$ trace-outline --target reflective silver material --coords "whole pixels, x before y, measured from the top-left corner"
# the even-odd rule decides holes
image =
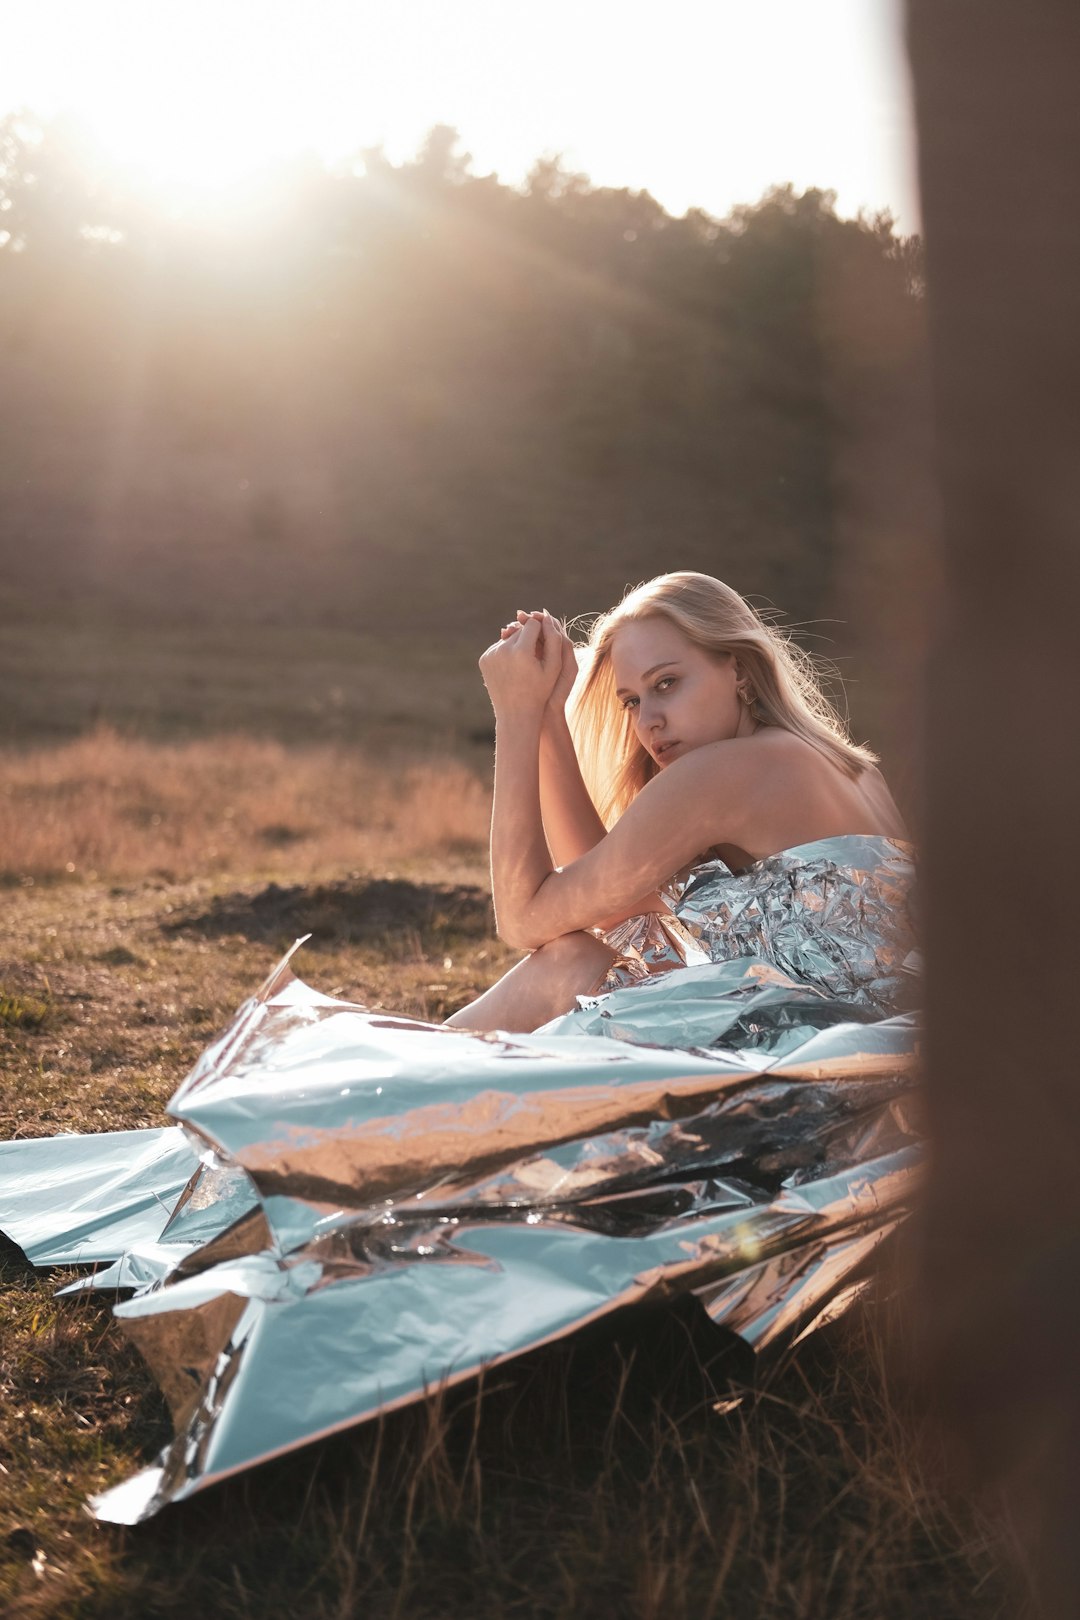
[[[0,1143],[0,1230],[18,1245],[36,1267],[110,1262],[130,1248],[156,1238],[199,1161],[182,1129],[169,1128],[82,1135],[73,1134]]]
[[[719,858],[698,863],[676,877],[665,893],[674,916],[633,918],[600,936],[619,954],[600,990],[604,993],[677,966],[753,957],[769,962],[795,980],[882,1011],[893,1007],[904,997],[903,964],[914,948],[914,927],[910,912],[913,872],[912,845],[874,835],[848,835],[797,846],[753,863],[747,870],[736,874]],[[880,952],[883,939],[891,940],[886,957]]]
[[[723,959],[654,974],[583,1004],[532,1035],[480,1035],[382,1015],[327,997],[292,978],[286,960],[198,1064],[169,1106],[198,1152],[180,1196],[170,1161],[169,1219],[108,1250],[109,1214],[94,1256],[119,1261],[103,1281],[137,1291],[116,1313],[155,1371],[173,1411],[177,1436],[155,1467],[96,1499],[100,1518],[130,1523],[233,1472],[451,1384],[626,1305],[693,1290],[713,1319],[757,1347],[788,1341],[857,1295],[880,1244],[911,1205],[921,1154],[912,1069],[918,1030],[910,1012],[888,1016],[907,983],[909,852],[884,838],[809,844],[735,875],[714,862],[685,881],[698,938]],[[20,1241],[56,1221],[57,1177],[46,1187],[49,1144],[36,1144],[44,1176]]]
[[[654,975],[690,965],[702,965],[710,960],[709,953],[672,913],[657,912],[632,916],[610,929],[592,929],[594,934],[616,952],[616,956],[600,988],[601,993],[641,982]]]

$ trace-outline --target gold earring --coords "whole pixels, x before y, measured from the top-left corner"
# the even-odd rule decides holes
[[[739,695],[741,699],[748,707],[752,706],[755,701],[755,696],[748,684],[739,688]]]

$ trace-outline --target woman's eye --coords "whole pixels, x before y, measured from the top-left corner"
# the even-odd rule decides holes
[[[625,711],[632,707],[637,702],[637,698],[627,698],[622,701],[622,709]]]
[[[662,677],[656,684],[655,690],[659,692],[669,685],[674,683],[675,677]]]

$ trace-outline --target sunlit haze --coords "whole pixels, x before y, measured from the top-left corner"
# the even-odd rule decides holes
[[[670,0],[663,8],[637,0],[379,0],[151,0],[38,0],[7,21],[0,73],[0,115],[21,105],[45,116],[74,113],[114,158],[144,172],[161,190],[184,193],[234,184],[278,158],[307,151],[334,165],[377,143],[397,162],[414,152],[435,122],[455,125],[477,171],[517,184],[539,155],[557,153],[599,185],[647,189],[674,214],[696,205],[720,216],[779,182],[836,189],[840,213],[889,208],[905,231],[918,229],[907,80],[896,0]]]

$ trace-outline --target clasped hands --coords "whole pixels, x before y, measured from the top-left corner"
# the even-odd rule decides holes
[[[499,639],[482,654],[478,665],[497,716],[542,715],[546,710],[562,712],[578,674],[578,667],[574,647],[561,623],[544,609],[529,612],[519,611],[515,619],[502,628]]]

